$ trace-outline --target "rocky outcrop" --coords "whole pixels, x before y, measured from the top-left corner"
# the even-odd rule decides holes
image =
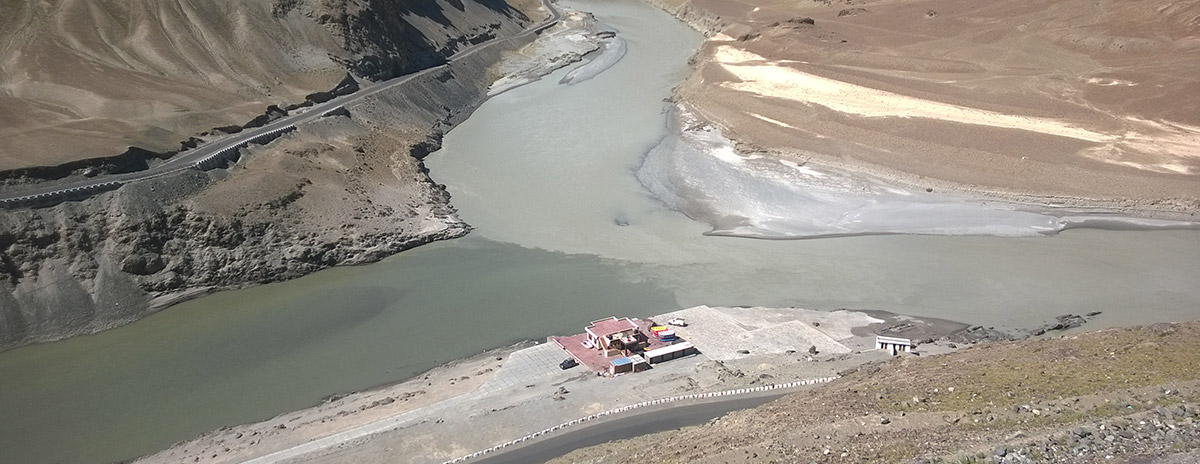
[[[690,0],[645,0],[650,4],[658,7],[671,14],[695,30],[707,36],[711,36],[721,32],[730,25],[720,16],[704,8],[698,7]]]
[[[348,63],[356,74],[377,79],[386,79],[439,64],[462,46],[484,42],[505,31],[504,22],[500,20],[465,23],[461,19],[467,10],[463,2],[449,2],[450,8],[445,3],[424,1],[364,0],[341,0],[339,7],[332,9],[309,8],[306,13],[321,23],[331,26],[343,38],[346,49],[355,55]],[[475,4],[502,18],[517,16],[521,14],[502,0],[472,0]],[[435,24],[455,32],[442,36],[430,34],[427,24]]]
[[[367,263],[430,241],[461,236],[470,228],[456,218],[444,188],[430,180],[420,159],[439,147],[441,135],[466,118],[486,97],[490,68],[504,51],[527,44],[533,37],[502,43],[387,91],[348,104],[344,110],[302,125],[267,145],[246,147],[235,166],[203,172],[190,171],[130,184],[79,202],[69,202],[46,208],[9,210],[0,215],[0,350],[105,329],[135,320],[180,300],[214,291],[294,278],[332,266]],[[484,8],[497,14],[481,24],[458,24],[465,16],[446,13],[457,30],[522,30],[526,17],[486,2],[465,6],[465,10]],[[446,51],[422,49],[435,54],[422,59],[438,61]],[[431,38],[432,42],[447,43],[451,36]],[[454,35],[469,43],[473,33]],[[505,18],[501,28],[492,27],[497,17]],[[387,10],[389,14],[405,15],[411,12]],[[415,56],[405,63],[425,63]]]
[[[0,339],[3,347],[89,332],[128,322],[180,299],[217,289],[232,288],[293,278],[335,265],[369,262],[430,241],[460,236],[468,230],[464,224],[453,222],[437,230],[420,233],[408,229],[387,233],[348,234],[335,240],[317,231],[245,217],[204,214],[182,202],[158,206],[134,197],[148,192],[124,191],[113,195],[49,209],[20,211],[0,217],[0,278],[4,279],[0,296]],[[276,202],[267,208],[283,209],[287,206]],[[428,199],[444,203],[445,197]]]
[[[136,147],[130,147],[120,154],[79,160],[48,166],[40,166],[0,171],[0,188],[7,186],[16,186],[13,188],[21,188],[25,185],[37,182],[59,180],[71,177],[89,177],[101,174],[114,174],[140,171],[147,169],[156,162],[167,159],[177,154],[180,150],[152,151]],[[189,143],[194,147],[196,138],[191,138],[181,143],[181,149],[189,148]],[[240,132],[241,126],[231,126]]]

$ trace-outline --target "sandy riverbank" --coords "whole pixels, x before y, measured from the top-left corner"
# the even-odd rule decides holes
[[[1035,9],[1014,1],[975,7],[937,0],[897,2],[794,3],[655,0],[710,37],[697,55],[695,72],[676,92],[700,120],[717,125],[742,153],[771,157],[814,168],[825,167],[870,175],[919,190],[957,193],[992,201],[1159,219],[1194,220],[1200,208],[1200,122],[1190,108],[1195,97],[1195,40],[1186,24],[1190,7],[1127,2],[1095,6],[1073,1]],[[1156,73],[1142,71],[1153,62]]]
[[[491,97],[538,80],[554,71],[594,56],[594,52],[611,43],[612,37],[602,38],[597,33],[608,28],[596,22],[594,16],[589,13],[569,10],[564,10],[564,16],[557,24],[540,35],[537,40],[519,49],[506,53],[502,61],[491,69],[491,73],[495,78],[488,90],[488,96]]]
[[[212,463],[240,462],[275,451],[302,444],[315,439],[430,406],[474,391],[491,378],[511,354],[533,344],[523,343],[482,353],[476,356],[448,363],[407,381],[368,391],[334,395],[318,406],[281,415],[258,423],[222,428],[138,460],[144,463],[206,462]]]
[[[638,181],[668,206],[713,227],[709,234],[761,238],[784,239],[880,234],[1028,236],[1054,234],[1070,228],[1094,228],[1140,230],[1200,228],[1200,223],[1188,214],[1176,212],[1120,210],[1100,207],[1096,202],[1066,202],[975,191],[956,186],[931,188],[929,182],[919,183],[902,173],[868,167],[852,160],[836,161],[814,154],[803,160],[768,151],[746,151],[746,146],[726,137],[728,130],[705,120],[691,104],[679,103],[670,111],[667,136],[647,153],[637,171]],[[780,121],[768,120],[774,124],[789,125]]]

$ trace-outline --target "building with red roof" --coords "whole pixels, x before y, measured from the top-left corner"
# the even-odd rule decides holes
[[[612,351],[632,350],[643,341],[645,337],[640,330],[640,326],[628,317],[618,319],[615,315],[611,317],[591,322],[585,329],[586,337],[585,346],[590,345],[591,348],[606,352],[606,356],[616,355],[617,353],[608,354]]]

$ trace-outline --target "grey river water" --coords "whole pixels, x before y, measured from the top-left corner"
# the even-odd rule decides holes
[[[447,184],[464,219],[478,228],[469,238],[425,246],[369,266],[333,269],[288,282],[220,294],[185,303],[128,326],[94,335],[0,353],[0,463],[105,462],[146,454],[220,426],[259,420],[317,403],[326,396],[402,380],[447,361],[523,340],[574,332],[590,320],[613,314],[646,316],[698,304],[875,308],[997,326],[1032,326],[1060,314],[1105,311],[1091,327],[1200,318],[1200,233],[1193,231],[1139,231],[1070,230],[1053,237],[994,238],[990,237],[876,236],[800,241],[772,241],[702,235],[711,228],[670,210],[643,188],[634,174],[647,151],[663,138],[669,90],[687,75],[686,61],[701,38],[662,12],[633,0],[563,1],[565,5],[592,11],[622,34],[628,49],[618,64],[589,80],[569,85],[558,84],[569,69],[494,98],[446,137],[444,150],[427,159],[433,178]]]

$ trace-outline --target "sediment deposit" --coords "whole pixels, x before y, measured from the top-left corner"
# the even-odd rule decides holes
[[[1200,121],[1191,109],[1199,83],[1195,76],[1197,2],[1112,2],[1101,5],[1067,2],[1047,7],[1010,2],[969,5],[933,0],[897,2],[864,1],[779,3],[694,0],[651,0],[710,37],[695,58],[696,70],[676,93],[702,120],[719,125],[743,153],[763,154],[803,165],[833,167],[877,176],[921,190],[966,192],[974,196],[1161,218],[1193,220],[1200,207]]]

